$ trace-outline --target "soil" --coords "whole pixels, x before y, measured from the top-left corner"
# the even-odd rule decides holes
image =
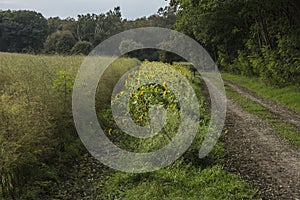
[[[226,130],[221,139],[225,145],[226,151],[226,167],[228,171],[238,174],[244,179],[251,183],[258,190],[256,199],[300,199],[300,149],[292,145],[287,141],[279,136],[268,124],[265,120],[247,112],[240,107],[237,103],[230,99],[228,99],[227,105]],[[265,107],[282,119],[289,123],[294,125],[299,131],[300,123],[300,116],[299,114],[266,99],[239,85],[230,81],[225,81],[225,83],[244,97]]]

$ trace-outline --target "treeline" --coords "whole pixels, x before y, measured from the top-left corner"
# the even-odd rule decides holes
[[[299,0],[216,0],[172,0],[171,3],[178,6],[176,29],[179,31],[191,36],[199,42],[209,51],[223,71],[250,76],[256,76],[260,77],[267,83],[281,87],[289,85],[300,85],[300,4]]]
[[[170,0],[170,6],[159,9],[157,14],[147,17],[131,20],[122,19],[120,8],[117,7],[104,14],[93,14],[79,15],[76,20],[72,18],[62,19],[57,17],[46,19],[40,14],[32,11],[0,11],[0,51],[57,54],[87,54],[94,47],[109,37],[117,33],[134,28],[150,26],[173,28],[190,36],[196,40],[207,49],[223,71],[250,76],[261,77],[266,83],[282,87],[290,85],[300,85],[300,2],[296,0],[205,0]],[[164,59],[164,55],[160,56],[158,51],[148,50],[138,52],[133,52],[130,56],[138,57],[142,60],[146,59],[153,60],[161,59],[167,61],[173,60],[174,54]],[[126,46],[126,41],[123,46]]]
[[[174,12],[169,7],[161,8],[154,15],[133,20],[122,19],[120,7],[116,7],[106,13],[79,15],[77,19],[72,18],[62,19],[58,17],[52,17],[48,19],[42,16],[42,14],[32,11],[9,11],[0,11],[0,51],[5,52],[37,53],[56,54],[88,54],[91,50],[94,47],[109,37],[120,32],[134,28],[150,26],[169,27],[175,23],[176,19]]]

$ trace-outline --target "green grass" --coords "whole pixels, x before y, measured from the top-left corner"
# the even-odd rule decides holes
[[[63,56],[29,55],[22,54],[0,53],[0,158],[0,198],[9,199],[13,195],[18,199],[22,199],[18,194],[29,197],[23,199],[43,199],[43,194],[50,193],[50,185],[66,175],[70,171],[69,166],[73,166],[76,161],[82,154],[86,152],[75,130],[72,115],[71,97],[73,81],[85,57],[83,56]],[[103,83],[103,88],[108,88],[119,75],[119,74],[137,65],[137,61],[129,58],[121,58],[110,66],[118,72],[111,75],[110,79]]]
[[[278,135],[279,134],[288,140],[292,144],[300,148],[300,135],[297,131],[292,125],[287,123],[282,120],[278,119],[275,114],[271,113],[268,109],[256,103],[250,101],[246,98],[242,96],[238,93],[234,91],[228,86],[226,86],[226,92],[228,97],[238,102],[239,105],[244,109],[250,113],[256,115],[262,119],[267,121],[268,124],[272,126],[273,129],[277,131]]]
[[[198,132],[191,146],[185,154],[179,159],[169,166],[157,171],[141,174],[134,174],[118,172],[113,173],[107,182],[100,181],[93,186],[104,185],[101,191],[101,195],[97,196],[96,199],[143,199],[147,200],[158,199],[208,199],[253,199],[257,192],[252,188],[238,176],[229,173],[223,168],[225,151],[221,143],[218,143],[210,154],[205,159],[199,159],[198,154],[200,149],[206,132],[207,132],[208,124],[210,117],[203,108],[205,102],[200,89],[201,79],[196,79],[190,81],[195,91],[201,106],[201,121]],[[141,142],[128,138],[123,137],[124,143],[135,146],[138,145],[144,149],[149,150],[148,146],[157,145],[156,143],[150,140],[144,140]],[[115,129],[114,134],[119,134]],[[106,125],[110,122],[105,122]]]
[[[58,195],[60,199],[81,195],[84,188],[91,190],[100,188],[101,192],[92,197],[85,197],[92,199],[217,199],[252,199],[255,194],[254,190],[237,176],[229,173],[223,169],[224,149],[219,143],[209,155],[203,159],[198,159],[198,152],[202,143],[209,119],[208,115],[202,116],[201,127],[191,147],[180,159],[168,167],[151,173],[139,174],[132,174],[117,172],[110,169],[103,169],[104,172],[87,171],[92,175],[92,183],[70,179],[75,182],[74,186],[69,184],[70,177],[81,177],[76,175],[70,176],[73,167],[82,154],[82,146],[76,134],[73,124],[71,108],[71,90],[66,96],[60,86],[64,86],[64,76],[59,75],[59,71],[64,71],[68,78],[68,84],[71,84],[84,58],[83,56],[38,56],[18,54],[0,53],[0,96],[2,96],[0,122],[4,121],[8,123],[0,123],[0,136],[1,156],[7,158],[18,153],[22,153],[20,159],[0,161],[0,182],[6,177],[17,172],[21,179],[28,180],[29,185],[15,180],[5,184],[18,191],[22,191],[21,197],[15,194],[17,199],[43,199],[46,195],[50,195],[48,199],[54,199]],[[115,83],[124,72],[138,64],[137,60],[122,57],[110,66],[99,83],[96,107],[102,105],[107,109],[105,105],[109,102],[112,89]],[[9,142],[5,139],[3,130],[10,130],[17,138],[9,138]],[[7,148],[11,146],[18,145],[22,146],[22,152],[15,152],[13,148]],[[200,96],[199,81],[194,80],[194,88]],[[36,139],[39,133],[45,132],[47,130],[47,138]],[[40,153],[35,157],[34,163],[28,162],[32,158],[30,152],[36,152]],[[92,169],[89,163],[85,163],[87,170]],[[5,197],[12,195],[13,190],[9,190]],[[62,182],[66,182],[64,187],[56,187]],[[47,114],[46,122],[45,126],[42,117]],[[153,144],[143,142],[145,148]],[[25,174],[21,173],[25,166],[28,166]],[[39,152],[38,149],[47,149],[47,152]],[[23,132],[30,136],[23,139]],[[101,116],[109,120],[109,114]],[[5,106],[7,113],[2,112]],[[41,110],[35,110],[35,105]],[[0,186],[0,196],[3,191]],[[64,181],[59,177],[66,177]],[[37,111],[41,117],[36,116]],[[21,122],[16,124],[17,119]],[[15,171],[14,168],[22,170]],[[31,127],[37,123],[36,127]],[[42,139],[42,143],[38,143]]]
[[[224,79],[231,80],[240,84],[262,96],[278,103],[296,111],[300,113],[300,88],[295,86],[293,86],[282,88],[278,88],[266,85],[258,78],[250,78],[245,76],[228,74],[229,73],[222,73],[222,76]]]
[[[201,199],[205,200],[218,199],[250,199],[253,197],[254,193],[245,182],[241,181],[238,176],[227,173],[221,166],[217,165],[203,169],[201,169],[193,165],[178,161],[174,165],[151,173],[143,174],[136,174],[116,173],[109,181],[102,194],[102,199],[120,199],[129,200],[134,199],[149,200],[155,199],[159,200],[166,199],[192,199],[196,200]]]

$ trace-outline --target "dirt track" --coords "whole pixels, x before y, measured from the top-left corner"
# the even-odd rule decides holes
[[[300,114],[285,107],[279,105],[267,99],[263,98],[250,90],[235,83],[231,81],[225,80],[225,84],[229,86],[234,90],[251,101],[255,102],[268,109],[273,113],[275,114],[281,119],[293,125],[298,128],[299,134],[300,132]]]
[[[229,171],[239,174],[259,189],[257,198],[268,199],[300,199],[300,149],[291,145],[285,140],[279,137],[273,129],[262,119],[243,110],[237,103],[228,98],[228,103],[226,123],[226,127],[228,131],[222,138],[227,151],[226,161],[226,166]],[[295,126],[299,131],[300,123],[300,115],[261,97],[246,89],[230,81],[226,81],[225,83],[240,94],[252,101],[256,102],[265,107],[282,119]]]

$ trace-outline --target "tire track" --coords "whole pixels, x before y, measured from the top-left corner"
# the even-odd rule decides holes
[[[264,120],[246,111],[239,105],[231,99],[227,99],[227,105],[226,130],[221,138],[226,150],[226,167],[228,171],[238,174],[244,179],[251,183],[258,191],[256,199],[291,199],[296,200],[300,199],[300,150],[282,138],[278,136],[275,130]],[[298,128],[299,126],[300,118],[298,114],[259,96],[247,89],[237,85],[230,81],[224,81],[240,94],[252,101],[257,103],[265,107],[275,114],[275,115]],[[207,88],[203,87],[202,89],[209,102],[209,95]]]
[[[256,116],[245,111],[236,103],[229,99],[228,102],[228,111],[226,125],[229,131],[225,134],[223,138],[227,152],[227,167],[230,171],[234,171],[252,183],[259,189],[258,196],[264,199],[296,199],[300,197],[300,151],[296,148],[277,136],[272,128],[265,122]]]
[[[225,84],[231,87],[232,89],[251,101],[257,103],[266,108],[270,111],[276,115],[282,120],[295,126],[296,127],[298,132],[300,133],[300,114],[276,103],[262,97],[250,90],[238,84],[228,80],[224,80]]]
[[[227,112],[226,125],[228,132],[222,137],[227,151],[227,160],[226,165],[228,170],[239,174],[245,179],[252,183],[257,188],[259,188],[257,198],[268,199],[300,199],[300,150],[288,143],[285,139],[278,137],[275,131],[262,119],[255,115],[249,113],[241,108],[237,103],[228,98],[227,104],[228,108]],[[295,126],[299,131],[300,123],[300,115],[271,101],[261,97],[248,89],[241,86],[231,81],[226,80],[225,83],[241,95],[252,101],[261,105],[269,110],[281,119]]]

